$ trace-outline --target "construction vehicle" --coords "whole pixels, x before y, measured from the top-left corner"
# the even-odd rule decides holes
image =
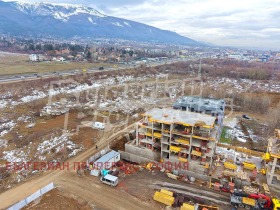
[[[272,198],[273,210],[280,210],[280,200],[276,198]]]
[[[259,201],[259,206],[263,207],[261,208],[264,209],[269,209],[272,205],[271,198],[269,196],[261,194],[250,194],[248,197],[252,199],[258,200]],[[264,202],[260,202],[261,200]]]
[[[235,191],[231,196],[230,199],[231,204],[235,206],[236,208],[241,207],[253,210],[280,210],[280,200],[276,198],[272,198],[272,200],[269,196],[262,194],[249,194],[242,192]]]
[[[257,204],[256,200],[246,197],[239,196],[234,194],[233,193],[230,197],[230,201],[231,205],[235,206],[237,208],[239,207],[249,209],[256,210],[261,208],[258,208],[258,202]]]

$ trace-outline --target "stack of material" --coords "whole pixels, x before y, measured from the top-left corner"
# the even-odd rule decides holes
[[[228,170],[224,170],[223,173],[224,177],[225,176],[235,177],[237,174],[238,173]]]
[[[172,206],[175,200],[175,198],[174,197],[169,195],[170,194],[166,194],[162,192],[157,192],[159,191],[155,192],[153,199],[168,206]]]
[[[263,187],[265,192],[265,195],[270,195],[270,191],[268,185],[265,183],[263,183]]]
[[[175,175],[170,173],[167,173],[167,176],[172,179],[177,180],[178,178],[179,177]]]
[[[184,203],[183,204],[180,209],[181,210],[195,210],[195,205]]]
[[[244,192],[248,194],[258,194],[259,193],[259,189],[251,186],[244,186],[243,189]]]
[[[243,180],[247,180],[248,178],[248,176],[246,172],[238,171],[237,173],[237,177]]]

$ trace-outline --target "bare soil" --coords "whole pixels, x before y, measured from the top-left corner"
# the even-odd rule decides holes
[[[88,210],[92,209],[91,204],[90,206],[88,202],[76,198],[72,195],[67,195],[67,193],[60,191],[62,190],[55,189],[47,193],[40,198],[39,198],[25,207],[24,206],[23,210],[42,209],[47,209],[58,210],[62,209],[73,210],[78,210],[82,209],[84,210]]]

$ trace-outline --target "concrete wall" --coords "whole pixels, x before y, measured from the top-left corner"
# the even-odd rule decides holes
[[[125,152],[145,158],[155,161],[159,161],[160,159],[160,153],[157,152],[153,152],[152,150],[145,148],[141,148],[133,145],[127,144],[125,144]]]
[[[127,152],[121,151],[120,150],[118,151],[121,155],[121,159],[123,159],[130,162],[134,162],[140,164],[146,162],[146,163],[151,162],[155,162],[154,160],[138,156],[139,155],[135,155]]]

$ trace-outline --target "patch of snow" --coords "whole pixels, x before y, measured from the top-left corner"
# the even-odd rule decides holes
[[[8,121],[10,122],[2,123],[0,125],[0,137],[2,137],[9,132],[15,127],[16,123],[13,121]]]
[[[130,27],[132,26],[127,22],[123,22],[124,24]]]
[[[118,22],[111,22],[112,24],[119,27],[123,27],[123,25]]]
[[[94,22],[91,17],[88,17],[89,22],[91,22],[93,24],[98,24]]]

